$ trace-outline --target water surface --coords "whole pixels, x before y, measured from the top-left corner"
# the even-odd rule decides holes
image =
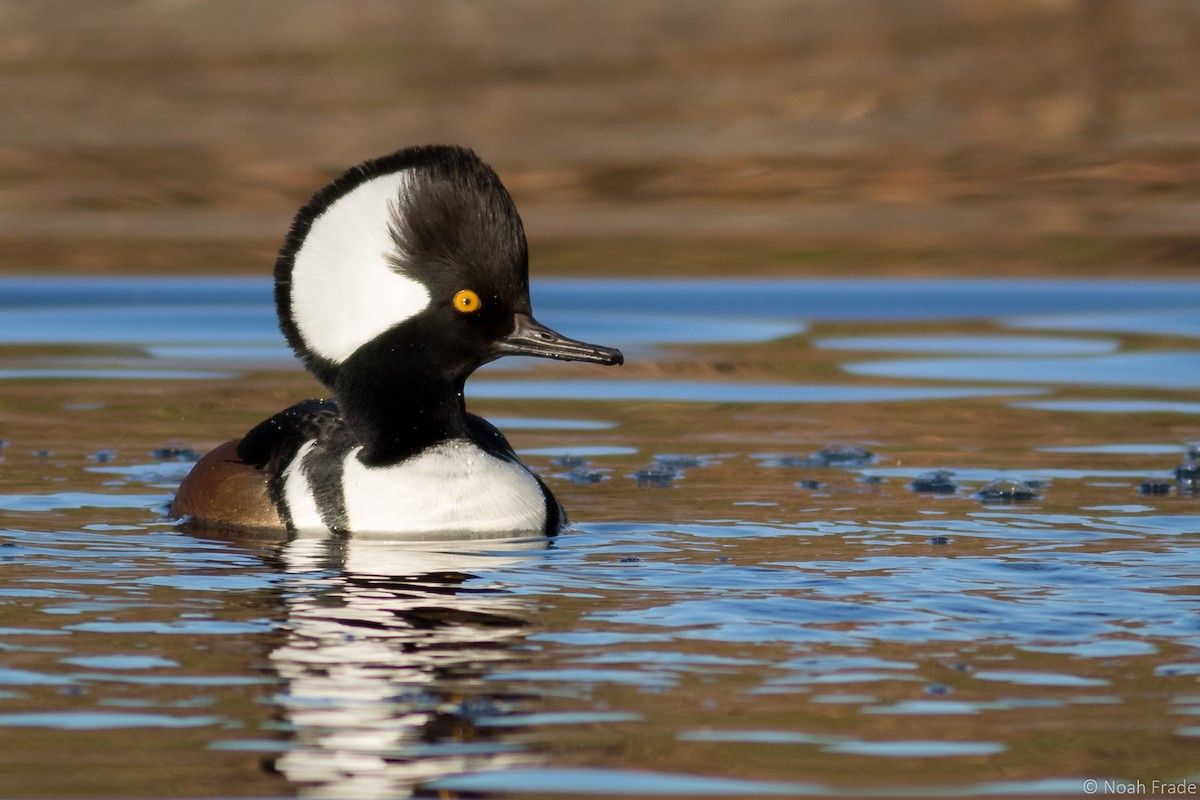
[[[629,365],[612,370],[520,360],[497,363],[467,385],[470,407],[494,419],[567,505],[575,525],[561,537],[400,541],[377,538],[276,540],[183,527],[163,514],[192,457],[319,388],[294,365],[274,328],[268,282],[248,279],[27,279],[0,280],[0,672],[0,776],[6,797],[468,796],[1085,796],[1086,781],[1197,781],[1200,746],[1200,500],[1174,477],[1197,438],[1200,284],[1181,282],[743,280],[541,281],[533,289],[538,317],[569,334],[626,348]],[[995,478],[1028,482],[1035,500],[983,503],[978,490]],[[914,481],[929,471],[944,470],[949,492],[914,491]]]

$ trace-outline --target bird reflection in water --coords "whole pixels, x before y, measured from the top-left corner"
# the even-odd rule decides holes
[[[522,598],[492,584],[473,587],[474,573],[516,564],[547,545],[546,537],[429,542],[382,541],[359,536],[310,538],[295,537],[281,546],[285,638],[270,654],[270,663],[286,685],[276,699],[284,729],[291,731],[291,747],[277,758],[275,767],[303,796],[361,798],[408,796],[418,783],[445,774],[531,764],[539,758],[519,731],[502,723],[505,715],[530,712],[538,697],[510,690],[500,681],[487,680],[489,673],[521,663],[530,613]]]

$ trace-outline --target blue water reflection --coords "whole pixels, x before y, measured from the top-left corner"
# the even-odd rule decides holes
[[[663,280],[643,279],[597,280],[543,279],[533,283],[534,302],[543,320],[581,338],[624,347],[633,361],[655,361],[658,348],[718,343],[741,344],[799,337],[820,321],[976,320],[1042,330],[1130,332],[1195,336],[1200,312],[1200,287],[1189,281],[964,280]],[[139,348],[142,357],[76,357],[69,363],[10,363],[0,367],[0,381],[39,378],[75,379],[218,380],[236,377],[228,368],[299,369],[275,326],[270,282],[262,278],[29,278],[0,278],[0,345],[49,344]],[[1015,389],[1012,385],[1140,387],[1190,391],[1200,387],[1200,353],[1189,351],[1121,352],[1122,342],[1115,340],[1046,336],[958,335],[817,338],[812,344],[835,351],[865,350],[996,356],[984,358],[936,357],[843,363],[846,373],[869,378],[1010,384],[995,388],[880,386],[622,379],[618,373],[589,381],[473,381],[469,390],[478,398],[707,401],[753,403],[850,403],[978,397],[1047,391],[1041,388]],[[1140,400],[1118,407],[1126,411],[1151,410],[1145,403],[1171,403],[1161,409],[1194,414],[1181,401]],[[1042,404],[1025,408],[1103,410],[1107,401],[1092,399],[1066,406]],[[490,374],[528,367],[522,360],[506,360],[488,367]]]
[[[940,320],[994,318],[1022,315],[1141,310],[1159,312],[1170,309],[1183,311],[1200,308],[1200,284],[1192,281],[945,279],[918,280],[869,278],[861,279],[714,279],[710,280],[646,279],[595,280],[544,279],[533,283],[534,304],[571,311],[586,310],[662,313],[666,297],[673,312],[708,314],[719,308],[721,314],[754,317],[769,309],[770,316],[786,315],[808,320]]]
[[[155,356],[171,358],[276,358],[285,353],[275,319],[272,288],[267,280],[242,278],[189,279],[167,278],[0,278],[0,344],[119,344],[150,345]],[[683,343],[766,341],[803,332],[806,327],[786,308],[783,314],[763,315],[761,306],[742,313],[722,305],[719,285],[704,303],[647,310],[642,313],[630,313],[619,298],[581,310],[560,302],[556,290],[535,303],[542,321],[569,330],[577,337],[607,341],[618,346]],[[578,282],[579,291],[588,291],[588,282]]]
[[[1200,307],[1200,288],[1192,281],[1161,281],[806,279],[630,279],[612,280],[540,279],[532,283],[533,301],[539,315],[564,327],[578,326],[580,336],[609,332],[630,343],[762,341],[803,332],[805,322],[828,320],[904,320],[1007,319],[1010,324],[1024,327],[1196,334],[1194,311]],[[167,343],[269,345],[278,343],[270,281],[264,278],[108,278],[0,277],[0,343]]]
[[[1069,356],[1106,354],[1115,351],[1120,343],[1114,340],[1052,337],[990,336],[963,336],[941,335],[937,336],[864,336],[815,339],[813,345],[824,349],[865,351],[900,352],[924,352],[954,354]]]
[[[570,382],[547,380],[496,381],[475,379],[468,385],[467,394],[472,397],[499,399],[556,399],[609,401],[626,400],[647,400],[757,403],[848,403],[881,402],[1038,394],[1037,390],[997,388],[941,388],[732,383],[685,381],[605,381],[579,380]]]
[[[1187,306],[1186,310],[1097,314],[1077,313],[1035,317],[1018,317],[1004,321],[1008,327],[1060,331],[1092,331],[1200,338],[1200,319],[1192,307]]]
[[[1125,399],[1115,399],[1093,400],[1079,399],[1077,400],[1054,400],[1019,402],[1011,404],[1014,408],[1027,408],[1041,410],[1109,414],[1200,414],[1200,403],[1196,402],[1159,400]]]
[[[992,381],[1013,383],[1071,384],[1189,390],[1200,388],[1200,351],[1135,353],[1075,358],[1037,358],[925,359],[861,362],[842,365],[851,374],[878,377],[957,381]]]

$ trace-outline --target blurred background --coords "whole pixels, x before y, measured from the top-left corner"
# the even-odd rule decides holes
[[[7,0],[0,13],[0,273],[268,273],[291,215],[326,180],[356,162],[416,143],[468,144],[495,167],[519,203],[531,241],[534,274],[1190,275],[1200,262],[1200,4],[1188,0],[741,0],[735,3],[665,0],[450,2],[243,0]]]

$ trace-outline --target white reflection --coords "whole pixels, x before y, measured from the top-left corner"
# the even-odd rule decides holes
[[[406,542],[354,537],[301,538],[283,544],[281,555],[285,572],[286,638],[270,655],[271,663],[288,687],[276,701],[293,735],[292,747],[276,761],[276,767],[307,797],[375,798],[407,796],[415,784],[439,775],[531,763],[537,758],[502,728],[475,727],[474,718],[528,711],[532,697],[507,693],[502,685],[484,680],[490,671],[520,659],[514,648],[521,643],[530,613],[521,598],[493,585],[472,588],[472,573],[517,563],[548,544],[544,538]]]

